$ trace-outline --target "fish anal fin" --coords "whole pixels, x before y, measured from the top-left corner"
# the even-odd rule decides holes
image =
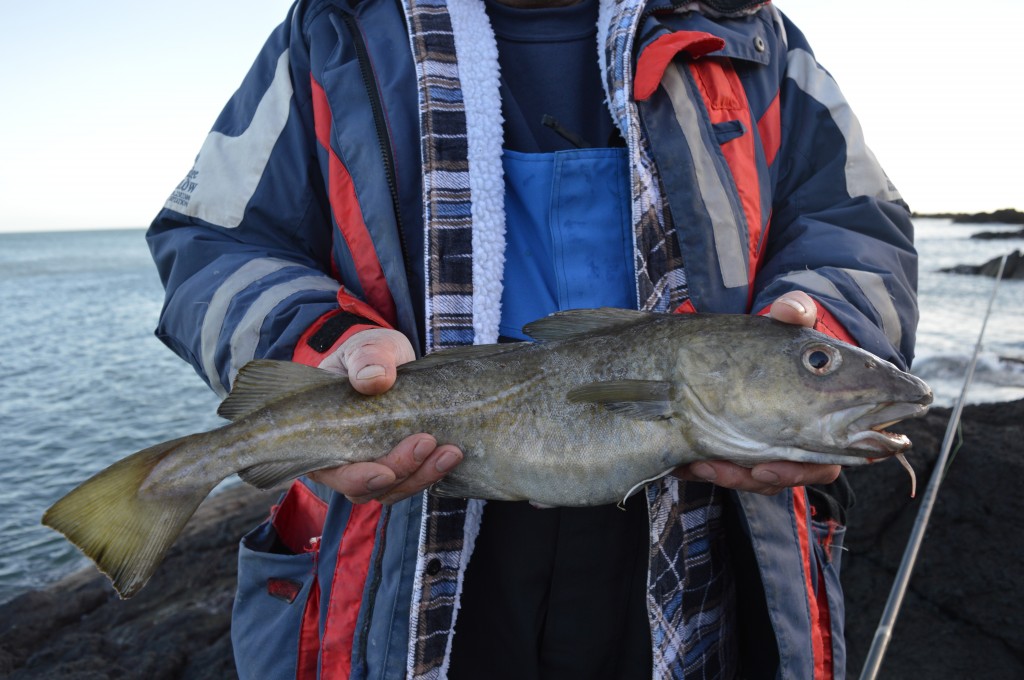
[[[539,341],[561,340],[596,332],[607,332],[651,321],[659,317],[659,314],[626,309],[603,307],[605,308],[567,310],[554,313],[544,318],[536,320],[525,325],[522,330],[528,336]]]
[[[231,391],[218,408],[218,415],[229,420],[236,421],[257,411],[272,403],[309,389],[339,382],[347,382],[347,377],[328,371],[293,362],[274,360],[255,360],[244,365],[237,375]]]
[[[429,487],[428,492],[434,496],[452,498],[472,498],[490,500],[519,501],[524,499],[493,487],[463,479],[454,474],[449,474]]]
[[[664,381],[638,380],[628,380],[603,381],[595,382],[572,389],[567,396],[569,402],[598,404],[612,412],[636,420],[663,420],[673,416],[672,403],[674,388],[672,383]]]
[[[238,471],[238,476],[245,482],[257,488],[265,490],[270,489],[286,481],[293,479],[311,471],[309,462],[299,461],[275,461],[271,462],[256,464],[242,470]]]

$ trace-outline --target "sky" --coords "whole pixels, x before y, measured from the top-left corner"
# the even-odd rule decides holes
[[[172,3],[109,0],[95,4],[62,0],[46,3],[0,0],[0,94],[0,231],[145,227],[187,171],[217,114],[239,84],[267,35],[286,15],[288,0],[182,0]],[[1024,127],[1018,119],[1024,107],[1024,51],[1020,48],[1024,9],[1021,0],[943,0],[900,2],[889,0],[778,0],[777,4],[805,32],[820,61],[835,77],[861,122],[869,145],[913,210],[920,212],[978,212],[1010,207],[1024,209],[1024,174],[1018,168],[1024,158]]]

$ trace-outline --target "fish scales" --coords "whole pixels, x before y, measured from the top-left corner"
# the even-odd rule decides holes
[[[882,429],[893,422],[925,413],[932,394],[925,383],[868,353],[808,329],[744,315],[671,315],[605,309],[562,312],[525,327],[538,342],[447,349],[401,367],[394,388],[372,398],[356,393],[345,377],[289,362],[257,361],[243,367],[219,412],[233,422],[221,428],[159,444],[124,459],[80,485],[48,510],[43,522],[65,534],[107,574],[123,598],[141,589],[197,506],[215,485],[232,473],[257,486],[269,487],[316,469],[379,458],[410,433],[427,432],[464,450],[464,461],[430,490],[437,495],[529,501],[547,505],[580,506],[616,503],[677,466],[700,459],[723,459],[747,465],[774,459],[854,465],[902,453],[911,443]]]

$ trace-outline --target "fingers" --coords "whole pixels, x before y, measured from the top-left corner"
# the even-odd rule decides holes
[[[316,481],[322,483],[343,494],[355,503],[364,503],[374,499],[384,503],[393,503],[420,492],[436,482],[462,461],[463,454],[457,447],[449,444],[438,446],[433,436],[426,434],[416,434],[404,439],[387,455],[373,462],[354,463],[334,468],[317,471],[308,475]]]
[[[462,461],[463,455],[460,449],[453,445],[443,445],[438,447],[429,455],[421,466],[377,498],[381,503],[388,504],[397,502],[426,489],[442,478]]]
[[[811,297],[802,291],[792,291],[781,296],[772,303],[769,312],[770,317],[784,323],[809,327],[813,327],[817,319],[817,306]]]
[[[375,395],[383,393],[392,387],[397,377],[397,366],[415,359],[415,354],[411,344],[406,336],[392,329],[376,328],[357,332],[320,363],[321,368],[347,374],[352,385],[358,392],[368,395]]]
[[[683,480],[712,482],[717,485],[737,490],[770,495],[775,495],[788,487],[830,483],[837,478],[841,470],[841,466],[781,461],[764,463],[748,468],[725,461],[701,461],[677,469],[673,474]]]

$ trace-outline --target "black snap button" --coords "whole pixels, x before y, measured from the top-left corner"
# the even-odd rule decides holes
[[[426,572],[429,576],[433,576],[437,574],[441,571],[442,565],[441,561],[439,559],[435,558],[429,561],[426,567]]]

